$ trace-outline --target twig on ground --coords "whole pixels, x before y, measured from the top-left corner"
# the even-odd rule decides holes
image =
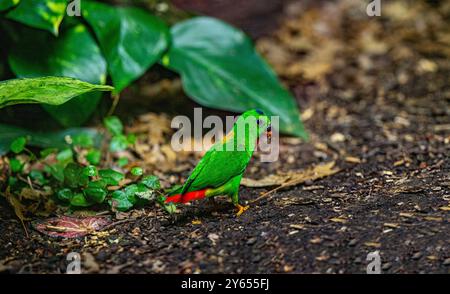
[[[102,230],[107,230],[117,225],[129,222],[134,221],[137,219],[135,218],[129,218],[131,219],[126,219],[114,222],[104,227]]]

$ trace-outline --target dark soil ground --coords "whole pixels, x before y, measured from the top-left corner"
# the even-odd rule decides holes
[[[242,216],[236,218],[234,207],[225,199],[217,199],[216,204],[200,201],[186,206],[174,217],[170,217],[157,208],[137,209],[111,229],[77,240],[54,240],[30,229],[30,237],[26,239],[22,226],[4,200],[0,201],[0,271],[19,273],[64,273],[67,265],[66,254],[72,251],[82,253],[84,272],[122,273],[366,273],[368,252],[379,251],[383,273],[450,273],[450,79],[450,34],[449,27],[450,7],[445,1],[417,2],[391,1],[382,17],[372,18],[348,4],[353,1],[338,1],[333,3],[300,1],[301,3],[283,3],[279,27],[257,40],[257,45],[298,99],[305,124],[312,138],[306,143],[290,138],[282,138],[280,161],[261,164],[255,157],[245,176],[256,179],[279,171],[302,169],[320,163],[334,160],[341,171],[334,175],[276,192],[270,197],[254,203]],[[245,202],[256,198],[268,189],[241,187],[240,197]]]

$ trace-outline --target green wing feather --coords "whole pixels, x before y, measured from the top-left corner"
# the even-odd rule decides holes
[[[245,151],[218,151],[211,148],[204,156],[194,169],[181,190],[181,194],[192,191],[195,191],[207,188],[213,188],[221,186],[228,182],[232,178],[243,173],[252,155]]]
[[[212,150],[210,150],[206,152],[206,153],[191,173],[189,177],[186,181],[181,190],[180,195],[193,190],[189,189],[194,181],[195,181],[200,174],[204,167],[208,165],[209,160],[211,156]]]

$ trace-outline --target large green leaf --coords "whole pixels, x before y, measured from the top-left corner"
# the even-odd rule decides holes
[[[108,70],[112,78],[113,83],[117,92],[119,92],[140,76],[153,64],[159,59],[168,46],[169,34],[167,26],[158,18],[149,14],[145,11],[137,8],[127,7],[115,7],[96,2],[84,1],[82,7],[82,14],[87,21],[92,27],[100,43],[100,45],[108,63]]]
[[[298,109],[295,101],[289,92],[281,86],[275,74],[254,48],[248,37],[242,32],[216,19],[205,17],[198,17],[180,23],[174,26],[171,31],[173,40],[169,52],[163,59],[163,64],[180,73],[182,77],[183,86],[188,95],[197,102],[209,107],[240,112],[253,108],[259,108],[271,115],[280,115],[280,127],[281,131],[306,138],[307,135],[300,120]]]
[[[63,31],[60,37],[56,38],[45,32],[28,29],[21,32],[22,36],[12,49],[9,58],[9,62],[12,70],[18,77],[63,76],[75,78],[94,84],[104,84],[107,72],[106,63],[95,40],[84,25],[79,24],[75,26]],[[64,126],[79,126],[87,120],[96,108],[102,94],[97,92],[86,94],[76,98],[60,106],[43,105],[50,114]]]
[[[0,11],[2,11],[10,8],[18,4],[20,0],[1,0],[0,3]]]
[[[36,132],[18,127],[0,123],[0,155],[2,155],[9,151],[10,145],[15,139],[22,136],[27,138],[27,145],[45,148],[57,148],[62,149],[68,147],[67,141],[66,140],[69,136],[73,138],[79,136],[87,136],[93,139],[94,146],[99,146],[101,141],[102,136],[100,134],[97,130],[88,128],[72,128],[57,132]]]
[[[111,91],[114,89],[110,86],[100,85],[95,85],[71,78],[63,77],[40,77],[42,78],[18,79],[7,80],[0,82],[0,108],[11,105],[33,103],[44,103],[54,105],[59,105],[64,103],[73,98],[82,94],[94,91]]]
[[[67,0],[22,0],[14,10],[10,11],[7,15],[8,18],[25,24],[37,28],[47,30],[58,36],[59,26],[66,12]]]

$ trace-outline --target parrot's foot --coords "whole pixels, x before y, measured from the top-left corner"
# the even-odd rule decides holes
[[[247,204],[247,206],[243,206],[239,204],[237,204],[235,205],[238,210],[237,214],[235,215],[239,217],[240,215],[246,211],[249,207]]]

